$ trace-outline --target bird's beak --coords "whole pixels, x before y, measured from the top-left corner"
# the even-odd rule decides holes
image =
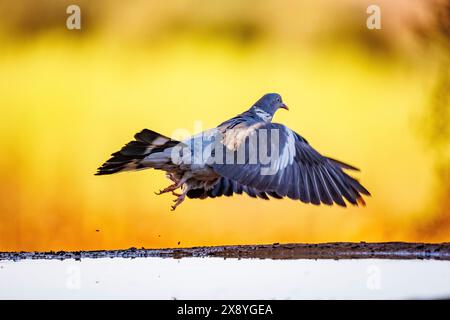
[[[287,105],[283,103],[280,108],[282,108],[286,110],[290,110],[289,109]]]

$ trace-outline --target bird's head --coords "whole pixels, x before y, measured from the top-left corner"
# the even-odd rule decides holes
[[[260,110],[266,113],[272,117],[279,108],[282,108],[288,110],[288,107],[284,104],[280,95],[276,93],[268,93],[263,96],[251,107],[258,111]]]

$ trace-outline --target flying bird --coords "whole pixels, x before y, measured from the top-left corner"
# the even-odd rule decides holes
[[[346,206],[346,201],[353,205],[366,205],[362,195],[370,196],[370,192],[354,178],[347,174],[344,170],[360,171],[359,169],[340,161],[321,155],[300,135],[282,124],[272,123],[272,119],[278,108],[289,110],[278,93],[270,93],[264,95],[246,111],[220,124],[216,127],[182,141],[178,141],[150,130],[145,129],[136,134],[133,140],[112,155],[98,170],[96,175],[107,175],[125,171],[133,171],[151,168],[165,171],[167,178],[173,181],[171,185],[159,191],[158,195],[170,192],[176,196],[172,210],[182,203],[186,197],[203,199],[244,193],[253,198],[269,199],[270,197],[280,199],[286,197],[306,203]]]

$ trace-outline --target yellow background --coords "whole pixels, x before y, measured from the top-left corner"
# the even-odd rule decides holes
[[[362,1],[133,1],[128,2],[112,1],[31,1],[1,3],[0,62],[0,250],[63,250],[165,247],[286,242],[363,241],[450,241],[448,148],[449,86],[447,21],[441,17],[446,1],[381,1],[383,30],[367,30],[366,25],[368,2]],[[174,212],[170,211],[172,195],[156,196],[153,192],[169,184],[162,171],[145,171],[98,177],[93,175],[99,165],[144,127],[171,136],[176,130],[184,129],[191,133],[212,127],[246,109],[265,92],[279,92],[291,110],[279,111],[274,118],[301,134],[320,152],[359,167],[361,172],[355,174],[372,193],[365,208],[316,207],[291,200],[257,200],[244,196],[202,200],[187,200]],[[79,4],[82,15],[82,29],[70,31],[65,28],[67,4]]]

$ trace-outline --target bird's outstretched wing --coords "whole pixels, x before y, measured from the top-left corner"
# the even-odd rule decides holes
[[[318,205],[322,203],[329,205],[335,203],[341,206],[347,206],[343,198],[353,205],[365,204],[361,194],[370,195],[368,191],[355,179],[344,172],[343,169],[357,170],[356,168],[336,160],[323,156],[310,146],[307,141],[295,132],[283,125],[275,123],[266,123],[253,129],[241,142],[242,146],[245,150],[239,162],[235,161],[231,162],[224,158],[222,163],[214,162],[212,167],[218,174],[239,184],[262,192],[275,194],[282,197],[287,197]],[[258,154],[257,161],[250,154],[256,150]],[[234,149],[234,159],[239,158],[238,151]],[[251,139],[252,135],[256,135],[256,139]]]

